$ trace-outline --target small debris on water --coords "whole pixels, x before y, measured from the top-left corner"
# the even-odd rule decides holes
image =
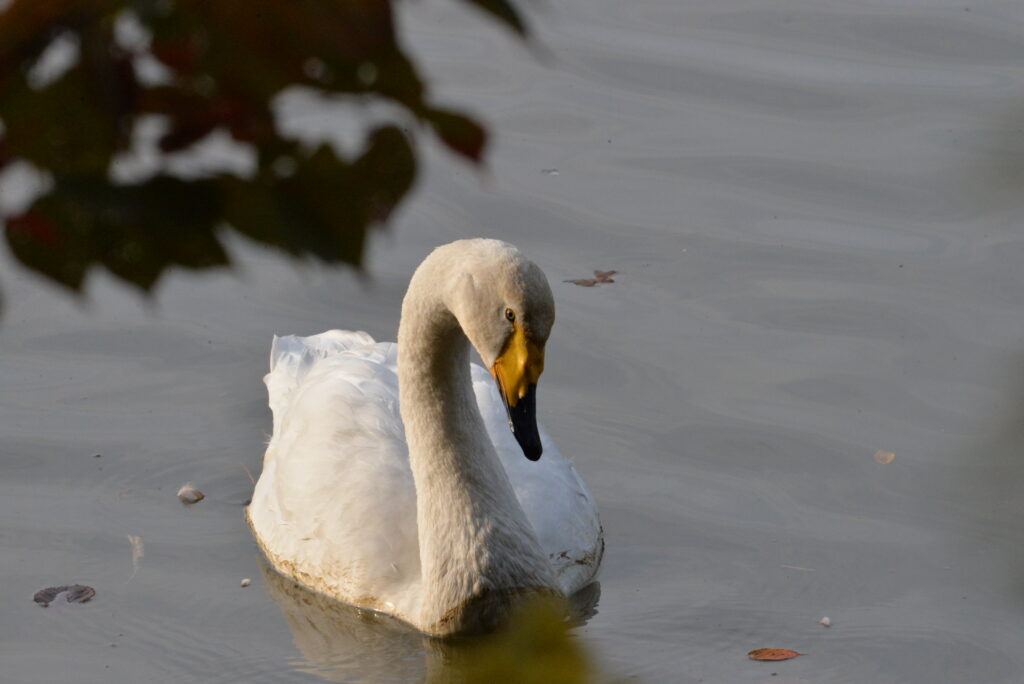
[[[132,574],[129,580],[134,577],[137,572],[144,555],[144,544],[141,536],[131,535],[126,535],[131,545],[132,551],[132,565],[133,569]]]
[[[56,587],[49,587],[36,592],[33,598],[35,602],[43,607],[47,607],[62,593],[66,592],[66,600],[70,603],[83,603],[88,601],[95,596],[96,592],[92,587],[76,584]]]
[[[101,458],[102,456],[102,454],[96,454],[95,453],[94,458]]]
[[[177,494],[178,497],[181,502],[187,504],[194,504],[205,498],[204,494],[193,486],[191,483],[187,483],[180,488]]]
[[[800,656],[807,655],[788,649],[766,648],[752,650],[748,653],[748,657],[753,660],[766,661],[777,661],[786,660]]]
[[[874,454],[874,459],[877,463],[885,465],[891,463],[895,459],[895,455],[892,451],[879,450]]]
[[[251,579],[249,578],[245,578],[241,580],[240,585],[242,587],[247,587],[251,585]]]
[[[584,287],[592,287],[598,284],[607,283],[613,283],[616,281],[610,277],[618,272],[614,270],[605,271],[595,270],[594,273],[595,277],[591,279],[575,279],[562,281]]]
[[[542,173],[546,175],[552,176],[556,176],[560,175],[558,169],[552,168],[548,169],[542,169]]]
[[[824,616],[819,622],[821,625],[829,629],[832,625],[831,619],[827,616]]]

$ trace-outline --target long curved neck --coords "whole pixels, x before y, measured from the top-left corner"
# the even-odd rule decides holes
[[[487,628],[495,610],[502,611],[511,593],[556,586],[553,574],[490,441],[473,392],[468,340],[431,279],[418,271],[404,300],[398,338],[399,350],[398,363],[401,412],[409,448],[409,457],[417,494],[417,517],[421,566],[421,622],[425,631],[441,634]],[[503,597],[497,610],[494,605],[496,597]]]

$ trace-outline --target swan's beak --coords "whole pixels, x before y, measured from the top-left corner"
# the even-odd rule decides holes
[[[536,385],[544,366],[544,350],[530,341],[518,325],[491,369],[506,409],[510,427],[526,458],[534,462],[541,457],[543,451],[536,420]]]

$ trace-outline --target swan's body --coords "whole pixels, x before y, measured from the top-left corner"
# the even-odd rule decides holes
[[[466,240],[439,248],[416,271],[403,304],[398,344],[376,343],[365,333],[330,331],[317,336],[275,338],[267,382],[275,426],[248,514],[255,535],[275,569],[307,586],[355,605],[391,614],[430,634],[442,635],[487,629],[499,623],[518,595],[536,593],[571,594],[594,580],[604,547],[595,504],[573,467],[542,432],[531,445],[528,429],[519,429],[524,411],[532,410],[532,391],[543,365],[543,348],[555,314],[544,274],[509,245],[491,240]],[[469,339],[501,384],[501,394],[487,370],[469,362]],[[510,432],[509,419],[516,420],[517,434]]]

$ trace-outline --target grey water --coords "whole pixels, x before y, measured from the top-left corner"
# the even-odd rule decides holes
[[[266,571],[242,516],[271,424],[262,383],[271,335],[347,328],[394,340],[403,289],[413,269],[435,244],[473,235],[513,241],[544,268],[553,286],[559,312],[538,397],[541,420],[584,477],[600,506],[608,544],[596,613],[576,634],[610,676],[642,682],[1024,682],[1024,224],[1024,4],[1006,0],[851,2],[835,0],[569,0],[529,6],[538,44],[530,48],[455,3],[402,3],[402,27],[433,82],[435,100],[476,111],[496,134],[484,174],[448,155],[423,132],[424,176],[392,227],[373,238],[365,276],[288,260],[248,244],[232,245],[241,265],[233,272],[171,275],[148,301],[96,274],[79,302],[3,261],[0,373],[0,678],[11,683],[421,681],[439,665],[420,637],[316,602]],[[295,129],[345,140],[351,128],[340,112],[295,97],[280,108]],[[74,583],[97,589],[91,603],[40,608],[31,598],[42,587]],[[752,663],[745,653],[759,647],[790,648],[809,655],[783,663]],[[616,270],[615,282],[585,289],[562,281],[589,277],[594,269]],[[174,494],[187,481],[204,491],[205,501],[184,508]],[[129,536],[142,537],[144,556],[134,559]],[[896,455],[887,465],[872,458],[880,449]]]

